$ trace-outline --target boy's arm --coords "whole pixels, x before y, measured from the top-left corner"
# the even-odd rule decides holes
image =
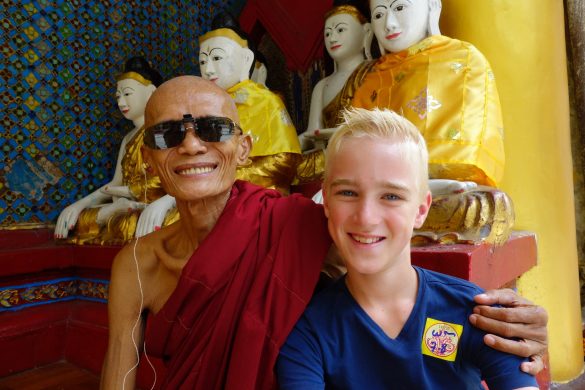
[[[279,389],[284,390],[323,390],[325,386],[322,357],[314,333],[311,329],[305,318],[301,317],[289,335],[286,342],[281,348],[279,356],[276,365],[276,371],[278,379]]]
[[[479,305],[474,308],[474,313],[470,317],[470,323],[488,333],[484,338],[486,345],[500,351],[524,357],[530,357],[531,361],[522,363],[521,370],[534,376],[544,368],[544,362],[543,357],[547,348],[547,328],[548,316],[546,310],[540,306],[536,306],[510,289],[488,290],[483,294],[477,295],[474,299]],[[486,305],[500,305],[504,307],[491,307]]]
[[[132,369],[138,362],[136,347],[141,351],[143,338],[142,329],[143,318],[139,318],[142,298],[138,284],[136,267],[131,246],[127,245],[120,252],[113,261],[108,301],[109,333],[108,347],[102,370],[100,390],[115,389],[135,389],[136,368]],[[134,332],[134,342],[131,336]]]

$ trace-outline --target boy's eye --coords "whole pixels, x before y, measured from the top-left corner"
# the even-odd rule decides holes
[[[336,193],[336,194],[342,196],[348,197],[352,197],[357,195],[354,191],[348,190],[341,190]]]
[[[403,199],[401,197],[395,194],[387,194],[382,197],[382,198],[386,200],[390,200],[392,201],[399,200]]]

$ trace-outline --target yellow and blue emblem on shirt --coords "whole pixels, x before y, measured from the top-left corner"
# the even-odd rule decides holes
[[[423,354],[440,359],[448,361],[455,361],[456,358],[458,345],[463,331],[463,326],[461,325],[438,320],[428,317],[426,320],[425,328],[423,333],[421,346]]]

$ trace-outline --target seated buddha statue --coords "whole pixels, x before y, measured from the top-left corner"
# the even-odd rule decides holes
[[[251,182],[264,187],[276,189],[285,194],[289,192],[290,184],[296,174],[296,167],[300,159],[300,148],[296,131],[284,104],[280,98],[263,85],[249,79],[254,65],[254,53],[249,47],[248,39],[229,15],[221,14],[212,21],[212,30],[203,35],[199,39],[200,48],[199,63],[202,77],[215,83],[229,93],[236,103],[242,129],[252,135],[253,146],[250,156],[250,163],[243,167],[238,167],[237,178]]]
[[[355,90],[359,85],[353,80],[361,80],[371,61],[370,47],[373,35],[370,24],[360,10],[350,2],[335,2],[335,6],[325,14],[324,32],[324,45],[328,54],[333,59],[334,71],[316,84],[312,91],[309,117],[306,131],[300,134],[299,138],[303,151],[313,147],[315,133],[320,134],[337,127],[340,120],[340,111],[350,106]]]
[[[487,60],[474,46],[469,43],[440,35],[439,23],[441,0],[369,0],[371,25],[382,56],[367,67],[367,71],[351,81],[355,89],[351,102],[352,106],[364,108],[388,108],[400,113],[416,125],[424,136],[429,152],[429,171],[433,201],[429,214],[423,227],[414,234],[413,242],[484,242],[503,243],[508,238],[514,221],[512,202],[505,193],[495,188],[502,176],[504,167],[503,124],[494,75]]]
[[[161,210],[161,203],[152,203],[165,195],[158,177],[151,174],[143,162],[141,151],[144,129],[144,109],[150,96],[162,81],[160,74],[142,57],[133,57],[126,61],[123,72],[117,76],[116,95],[118,106],[124,117],[132,122],[134,127],[123,139],[119,151],[114,176],[111,181],[83,198],[66,207],[59,216],[55,228],[55,237],[75,244],[121,244],[133,238],[137,229],[139,216],[144,209],[157,209],[157,213],[164,215],[174,203],[171,199]]]
[[[324,155],[322,151],[326,146],[326,141],[335,130],[340,120],[340,112],[351,105],[355,89],[359,86],[359,82],[372,64],[370,48],[373,36],[370,24],[357,5],[350,1],[335,1],[333,7],[324,15],[324,45],[328,54],[332,58],[334,66],[333,72],[319,81],[315,86],[312,91],[307,129],[299,135],[299,141],[304,152],[302,161],[298,165],[294,184],[301,184],[315,182],[321,180],[324,168]]]

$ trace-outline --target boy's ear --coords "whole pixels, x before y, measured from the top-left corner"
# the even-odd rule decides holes
[[[419,205],[415,219],[414,227],[418,229],[423,225],[429,212],[432,201],[432,196],[430,191],[427,192],[422,201]]]

